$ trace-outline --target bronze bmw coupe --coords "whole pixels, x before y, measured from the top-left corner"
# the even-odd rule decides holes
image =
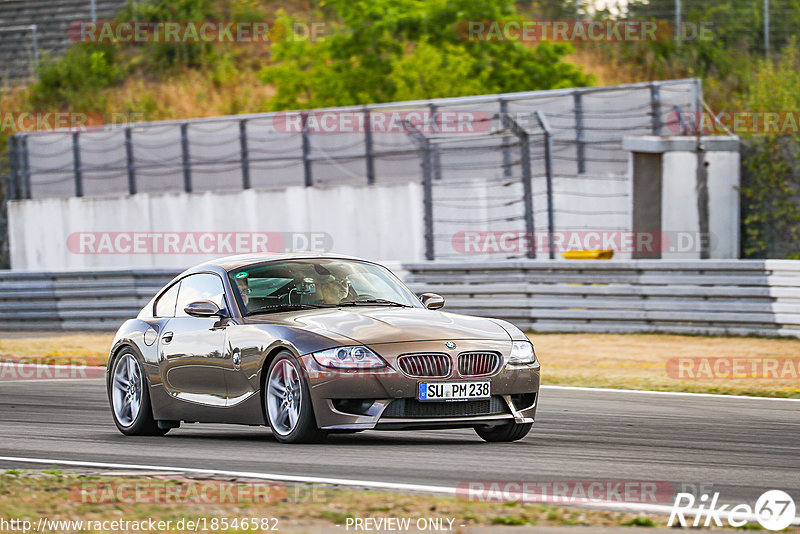
[[[184,423],[228,423],[270,426],[277,441],[291,443],[321,441],[327,434],[377,430],[399,430],[473,427],[486,442],[516,441],[527,435],[534,421],[540,380],[540,365],[528,338],[509,322],[441,312],[445,299],[435,294],[416,295],[388,269],[375,263],[341,255],[237,255],[198,265],[173,278],[134,318],[124,323],[115,336],[107,369],[108,396],[117,428],[125,435],[162,435]]]

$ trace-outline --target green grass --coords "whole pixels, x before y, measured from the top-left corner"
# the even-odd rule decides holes
[[[656,526],[655,522],[651,519],[646,517],[636,517],[624,523],[623,522],[623,526],[651,527],[655,527]]]

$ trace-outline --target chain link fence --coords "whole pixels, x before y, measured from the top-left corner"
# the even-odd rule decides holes
[[[418,124],[408,123],[409,135],[419,147],[422,155],[422,173],[424,190],[425,238],[425,257],[430,260],[447,258],[467,253],[485,255],[479,248],[472,250],[474,240],[479,240],[482,234],[495,231],[511,235],[509,246],[518,253],[507,256],[536,258],[537,250],[521,243],[522,236],[533,235],[536,230],[536,214],[543,210],[534,209],[535,201],[544,196],[547,204],[543,212],[547,219],[545,224],[548,243],[552,245],[553,219],[552,198],[552,153],[551,130],[543,113],[536,111],[514,117],[507,113],[476,119],[470,123],[470,135],[425,134]],[[534,193],[533,164],[546,170],[543,181],[546,190]],[[529,121],[535,122],[536,131],[531,131],[527,125]],[[548,255],[552,260],[553,250],[549,246]]]
[[[401,124],[410,114],[491,117],[499,113],[522,117],[541,109],[552,127],[552,174],[625,180],[628,159],[621,146],[622,135],[681,133],[673,118],[676,111],[697,111],[702,91],[700,79],[687,79],[606,87],[543,91],[384,104],[297,112],[268,113],[215,118],[108,126],[95,130],[22,133],[11,137],[9,191],[13,199],[78,197],[177,191],[194,192],[301,186],[387,183],[419,180],[420,151]],[[470,161],[482,156],[462,150],[459,179],[485,176],[480,169],[469,169]]]

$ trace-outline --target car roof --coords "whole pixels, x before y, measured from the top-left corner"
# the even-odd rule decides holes
[[[188,269],[184,274],[197,271],[218,270],[230,271],[250,265],[273,261],[282,261],[302,259],[346,259],[360,261],[367,261],[356,257],[330,253],[300,252],[294,252],[290,253],[259,253],[243,254],[224,257],[212,260]]]

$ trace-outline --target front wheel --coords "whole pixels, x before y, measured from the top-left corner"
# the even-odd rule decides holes
[[[279,441],[285,443],[310,443],[322,441],[328,434],[324,431],[319,429],[316,422],[308,386],[306,381],[302,374],[299,362],[290,352],[284,351],[277,355],[270,365],[264,386],[264,399],[267,417],[274,436]]]
[[[166,434],[169,429],[161,428],[153,418],[149,391],[146,378],[142,367],[134,352],[130,349],[124,349],[113,362],[109,386],[109,398],[115,423],[120,432],[126,435],[145,435],[154,436]]]
[[[474,428],[479,437],[488,442],[512,442],[523,438],[528,434],[532,427],[532,423],[526,423],[520,424],[513,422],[498,426],[479,426]]]

